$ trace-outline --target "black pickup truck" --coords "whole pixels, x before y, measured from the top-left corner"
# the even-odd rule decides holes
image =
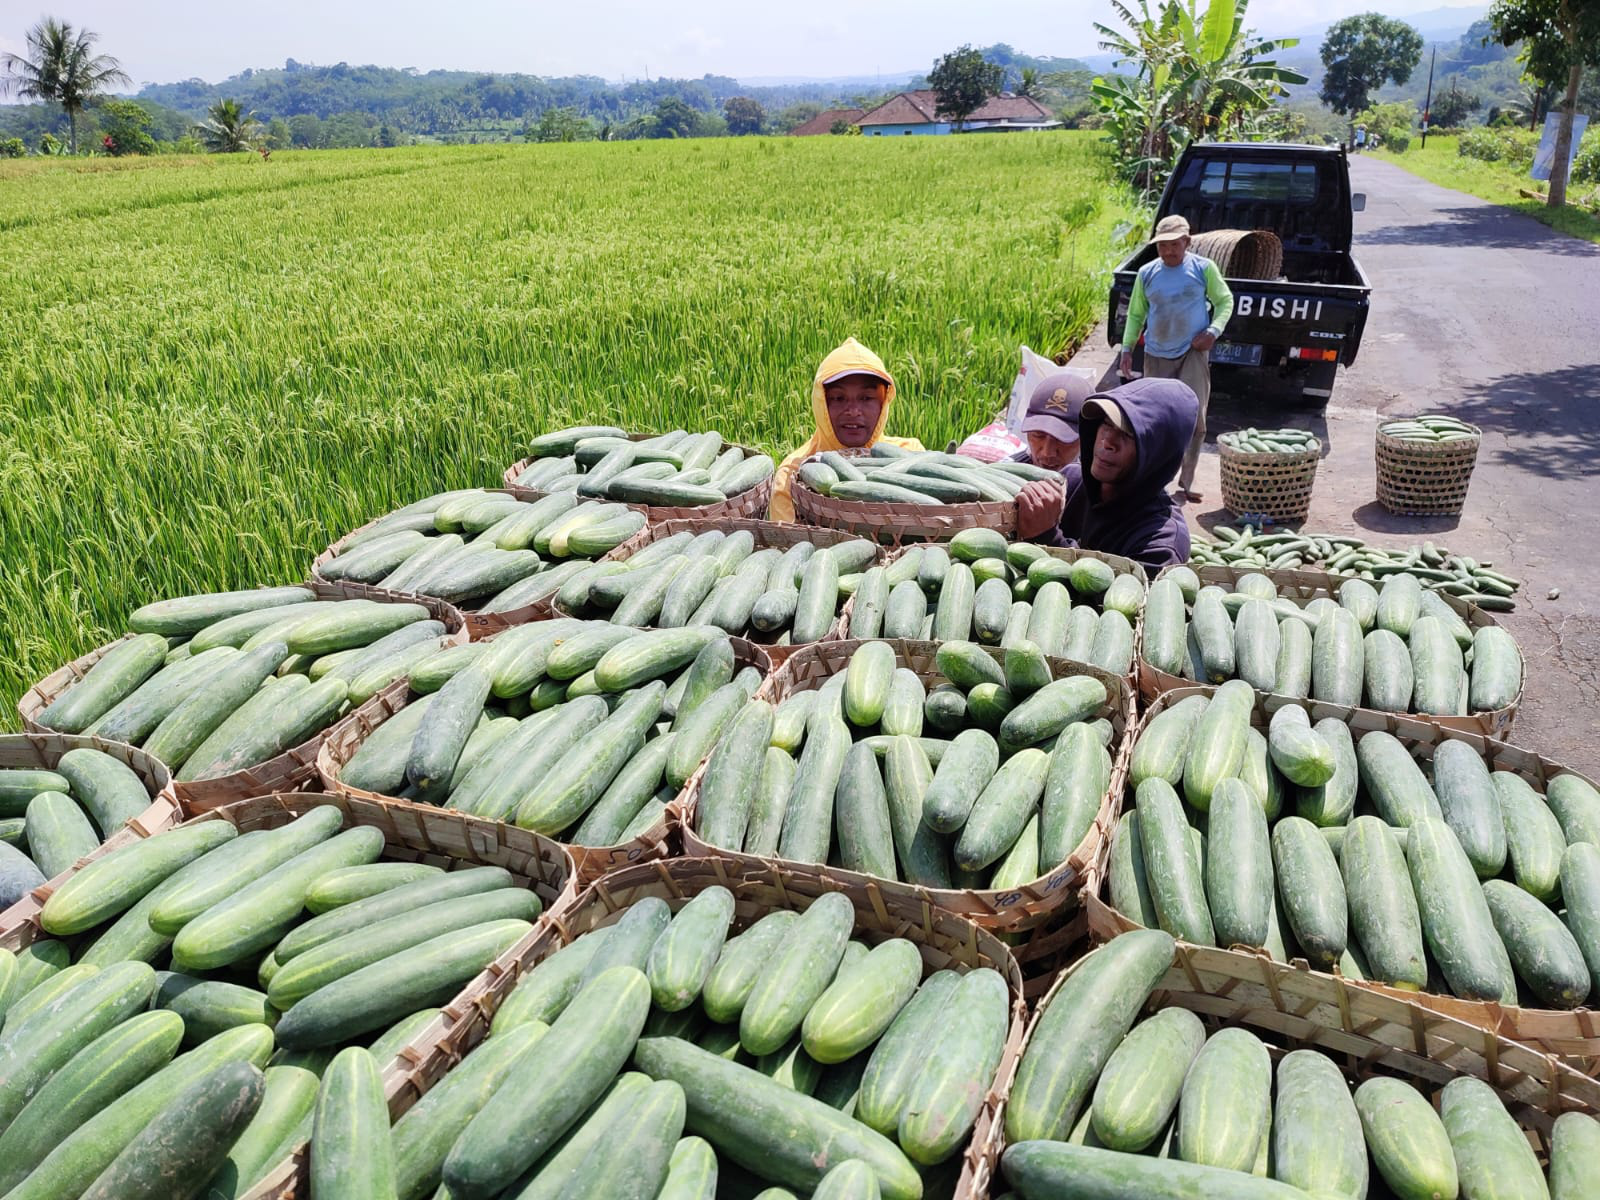
[[[1277,279],[1227,278],[1235,299],[1232,317],[1212,351],[1213,389],[1221,394],[1322,407],[1328,402],[1339,363],[1354,363],[1368,314],[1370,285],[1352,251],[1352,212],[1364,208],[1365,196],[1352,195],[1345,152],[1342,148],[1270,143],[1198,143],[1185,149],[1162,195],[1156,219],[1175,214],[1185,217],[1194,233],[1221,230],[1271,230],[1283,244],[1283,274]],[[1156,258],[1154,246],[1147,243],[1114,271],[1107,326],[1110,343],[1120,345],[1137,269]],[[1143,345],[1135,348],[1135,369],[1141,368]]]

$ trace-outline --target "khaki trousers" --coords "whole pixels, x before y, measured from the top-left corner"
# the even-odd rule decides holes
[[[1211,387],[1210,365],[1208,355],[1194,349],[1179,358],[1162,358],[1146,353],[1143,360],[1145,377],[1178,379],[1188,385],[1195,393],[1199,402],[1195,429],[1182,463],[1178,478],[1179,487],[1185,491],[1191,491],[1205,435],[1207,410]]]

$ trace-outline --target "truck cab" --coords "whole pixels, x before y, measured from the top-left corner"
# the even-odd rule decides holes
[[[1344,148],[1272,143],[1196,143],[1185,149],[1163,192],[1156,218],[1183,215],[1194,234],[1220,230],[1271,230],[1283,243],[1283,273],[1276,279],[1239,278],[1223,272],[1235,299],[1233,314],[1211,354],[1213,389],[1223,394],[1316,407],[1327,405],[1339,365],[1355,362],[1369,309],[1370,284],[1352,252],[1353,212],[1364,206],[1365,196],[1352,195]],[[1137,270],[1156,258],[1154,246],[1147,243],[1114,270],[1107,324],[1109,342],[1120,345]],[[1135,368],[1141,368],[1143,344],[1134,348]]]

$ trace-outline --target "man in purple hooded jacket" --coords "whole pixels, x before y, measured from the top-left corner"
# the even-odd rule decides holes
[[[1064,491],[1048,480],[1029,484],[1018,496],[1019,535],[1031,541],[1107,552],[1140,561],[1152,575],[1163,566],[1188,561],[1191,540],[1181,505],[1167,490],[1178,471],[1198,418],[1198,399],[1190,387],[1179,380],[1144,377],[1085,400],[1079,418],[1081,458],[1063,471]]]

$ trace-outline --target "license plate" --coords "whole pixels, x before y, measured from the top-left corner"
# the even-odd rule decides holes
[[[1254,344],[1238,344],[1218,341],[1213,346],[1209,360],[1214,364],[1245,365],[1254,366],[1261,365],[1263,346]]]

